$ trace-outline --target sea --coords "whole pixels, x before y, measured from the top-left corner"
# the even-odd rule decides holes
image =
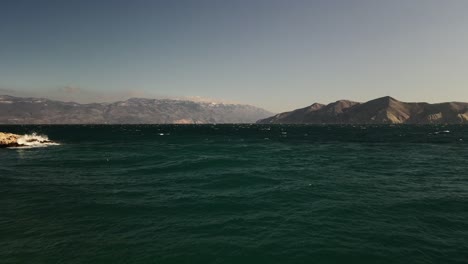
[[[0,131],[47,138],[58,144],[38,145],[0,150],[0,263],[321,263],[468,263],[468,126],[454,125],[265,125],[245,124],[219,125],[82,125],[0,126]]]

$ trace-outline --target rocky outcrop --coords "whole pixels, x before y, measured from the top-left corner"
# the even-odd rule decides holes
[[[36,147],[43,147],[53,145],[59,145],[59,144],[48,139],[48,137],[44,135],[39,135],[35,133],[24,135],[20,135],[8,133],[4,133],[0,132],[0,148],[19,147],[27,147],[31,148]]]
[[[344,100],[341,100],[327,105],[315,104],[309,107],[299,109],[283,113],[264,119],[257,121],[257,123],[264,124],[464,124],[468,123],[468,103],[455,102],[434,104],[424,103],[412,103],[402,102],[388,96],[361,103]]]
[[[22,136],[18,135],[9,133],[4,133],[0,132],[0,148],[10,147],[14,147],[19,146],[18,141],[18,139]]]

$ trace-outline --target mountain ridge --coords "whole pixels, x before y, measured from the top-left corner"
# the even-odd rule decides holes
[[[134,98],[110,103],[90,103],[82,104],[74,102],[64,102],[45,98],[25,97],[18,97],[7,95],[0,95],[0,124],[193,124],[216,123],[253,123],[259,119],[269,117],[272,113],[260,108],[251,105],[208,102],[198,102],[187,100]]]
[[[346,100],[341,100],[325,105],[315,103],[311,105],[323,105],[314,111],[303,111],[305,107],[288,112],[284,112],[265,119],[258,120],[257,123],[262,124],[468,124],[468,103],[458,102],[448,102],[431,104],[424,102],[403,102],[389,96],[385,96],[362,103]]]

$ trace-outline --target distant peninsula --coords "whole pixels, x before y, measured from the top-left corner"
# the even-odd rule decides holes
[[[362,103],[346,100],[340,100],[327,105],[316,103],[304,108],[278,114],[268,118],[257,121],[260,124],[468,124],[468,103],[456,102],[452,102],[432,104],[423,102],[413,103],[402,102],[388,96]]]
[[[274,114],[260,108],[249,105],[239,104],[231,104],[212,102],[200,102],[185,100],[132,98],[127,100],[109,103],[101,103],[81,104],[73,102],[66,102],[51,100],[43,98],[29,98],[0,95],[0,124],[187,124],[226,123],[253,123],[258,120]]]

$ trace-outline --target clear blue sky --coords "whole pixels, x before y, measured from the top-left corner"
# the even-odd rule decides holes
[[[200,96],[256,105],[276,112],[304,106],[317,102],[325,103],[345,98],[360,101],[388,95],[407,101],[468,101],[468,0],[322,0],[242,0],[230,1],[208,0],[54,0],[2,0],[0,4],[0,93],[32,94],[57,98],[61,96],[80,101],[111,100],[117,97],[136,96],[152,97],[159,96],[181,97]]]

